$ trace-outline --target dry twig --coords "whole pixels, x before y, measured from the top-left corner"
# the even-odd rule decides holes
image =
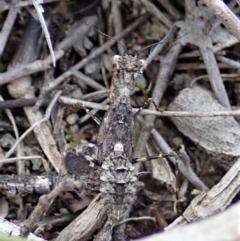
[[[202,0],[221,21],[238,40],[240,41],[240,22],[239,20],[234,14],[225,4],[223,1],[213,0]]]

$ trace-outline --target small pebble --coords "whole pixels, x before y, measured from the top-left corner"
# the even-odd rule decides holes
[[[0,140],[0,144],[3,148],[7,148],[10,149],[14,144],[16,140],[15,139],[11,134],[7,133],[3,135]]]
[[[72,113],[74,114],[71,114],[66,117],[66,121],[69,125],[73,125],[76,124],[76,123],[79,118],[77,114],[76,113]]]
[[[78,88],[72,92],[72,95],[71,93],[72,98],[79,99],[81,98],[83,94],[82,95],[82,91]]]
[[[79,131],[79,126],[76,124],[72,125],[69,127],[69,132],[72,133],[78,133]]]
[[[178,137],[174,137],[172,141],[175,146],[180,147],[181,144],[182,146],[183,142],[182,138]]]
[[[65,208],[60,208],[60,210],[59,210],[61,214],[69,214],[69,211]]]

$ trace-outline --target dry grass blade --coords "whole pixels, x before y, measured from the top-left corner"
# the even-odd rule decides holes
[[[43,15],[44,10],[41,4],[45,3],[42,1],[44,0],[32,0],[34,6],[37,12],[39,20],[41,24],[46,40],[52,57],[53,66],[55,67],[56,65],[56,60],[52,45],[52,44],[49,32],[44,18]]]

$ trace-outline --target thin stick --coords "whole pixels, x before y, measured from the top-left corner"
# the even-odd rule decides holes
[[[12,163],[18,160],[27,160],[38,159],[42,159],[42,157],[40,156],[26,156],[24,157],[16,157],[4,159],[0,159],[0,162],[1,164]]]
[[[71,75],[72,70],[77,69],[79,69],[85,66],[88,62],[97,57],[105,51],[116,43],[116,41],[120,39],[131,32],[137,27],[144,21],[146,20],[147,16],[143,16],[141,17],[131,24],[119,34],[113,37],[113,39],[112,39],[103,45],[99,48],[94,51],[85,58],[75,65],[73,66],[67,71],[61,75],[56,79],[52,82],[50,84],[49,89],[51,89],[57,86],[61,83],[68,77]]]
[[[16,139],[17,141],[19,138],[19,134],[16,123],[12,114],[10,110],[9,109],[5,109],[5,111],[8,117],[12,124]],[[23,174],[24,172],[24,166],[22,162],[20,162],[21,154],[24,152],[21,150],[21,146],[19,144],[17,152],[17,158],[18,174]],[[0,101],[3,101],[3,99],[1,95],[0,96]]]
[[[56,59],[54,53],[52,44],[49,32],[47,26],[47,25],[43,16],[44,10],[44,9],[41,4],[43,3],[43,0],[32,0],[34,7],[37,13],[38,17],[40,23],[46,39],[47,44],[49,48],[50,53],[52,57],[53,66],[55,67],[56,65]]]
[[[0,85],[8,83],[16,79],[27,76],[34,73],[51,68],[52,60],[52,59],[51,55],[42,60],[37,60],[33,62],[28,64],[22,65],[6,72],[4,73],[0,73]],[[73,35],[73,37],[70,33],[58,46],[56,51],[54,51],[55,56],[56,60],[60,59],[65,53],[65,49],[66,49],[73,45],[74,41],[79,41],[79,39],[83,37],[90,29],[87,25],[80,25],[76,30]],[[94,24],[98,21],[97,20],[96,16],[90,16],[86,18],[89,19],[87,20],[93,24]]]
[[[0,34],[0,57],[2,57],[2,54],[4,50],[8,39],[14,25],[16,17],[17,17],[18,13],[18,9],[15,9],[11,8],[5,21]]]
[[[196,187],[201,190],[209,190],[209,189],[197,175],[193,170],[191,167],[185,165],[185,163],[180,159],[182,158],[177,158],[177,161],[176,158],[169,157],[169,160],[175,165],[177,164],[179,169],[184,176]],[[169,153],[173,151],[171,149],[162,137],[156,130],[157,129],[153,129],[151,132],[151,133],[153,136],[158,145],[164,153]]]
[[[240,110],[220,111],[204,112],[200,112],[180,111],[159,111],[146,109],[142,109],[140,114],[143,115],[153,115],[163,117],[194,117],[192,118],[201,117],[208,117],[227,116],[240,116]],[[85,107],[98,109],[102,110],[106,110],[110,107],[107,105],[105,105],[92,102],[84,101],[79,101],[79,100],[63,96],[59,98],[62,103],[69,105],[72,105],[81,102]],[[139,111],[139,109],[135,108],[133,110],[135,113]]]
[[[240,114],[240,110],[221,111],[205,112],[199,112],[181,111],[166,111],[160,112],[152,110],[142,110],[141,115],[154,115],[164,117],[195,117],[193,118],[200,117],[208,117],[227,116],[239,116]],[[136,110],[135,108],[134,111]]]
[[[8,3],[10,4],[5,4],[5,6],[1,7],[0,8],[0,12],[6,11],[7,10],[11,8],[17,8],[26,7],[30,5],[33,5],[33,2],[30,0],[28,1],[24,1],[18,2],[17,0],[14,4],[14,2]],[[44,0],[43,3],[48,3],[55,2],[59,1],[60,3],[60,0]]]
[[[37,126],[46,121],[50,118],[50,115],[53,107],[60,95],[61,95],[62,91],[58,91],[55,95],[51,102],[50,103],[46,111],[45,115],[43,119],[33,124],[29,129],[24,132],[21,136],[15,143],[12,147],[7,153],[4,158],[8,158],[13,152],[21,141]]]
[[[132,218],[125,219],[125,220],[120,222],[116,225],[115,226],[115,227],[127,222],[132,221],[146,220],[150,220],[154,222],[156,222],[156,218],[148,216],[144,216],[140,217]]]
[[[223,1],[215,0],[203,0],[203,1],[220,20],[231,33],[240,41],[240,22],[236,15],[227,7]]]
[[[240,81],[239,76],[240,78],[240,75],[238,74],[221,74],[221,77],[225,79],[225,81],[227,80],[231,80],[235,82],[236,82]],[[207,75],[203,75],[199,76],[195,78],[191,81],[190,85],[191,89],[197,81],[200,80],[208,80],[209,82],[209,76]]]

